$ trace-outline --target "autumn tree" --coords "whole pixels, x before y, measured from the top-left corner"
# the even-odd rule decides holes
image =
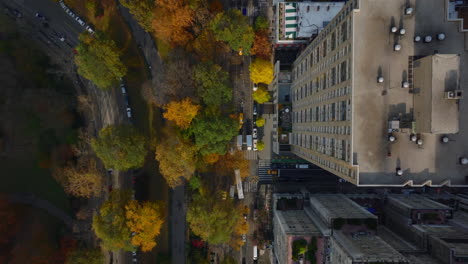
[[[231,176],[232,178],[234,175],[234,170],[239,168],[241,178],[243,179],[249,176],[250,172],[250,165],[249,160],[245,159],[242,151],[236,151],[232,153],[229,152],[224,155],[220,156],[218,162],[213,166],[215,171],[217,175],[227,177]]]
[[[189,206],[187,214],[187,221],[192,231],[210,244],[219,244],[228,242],[234,230],[235,225],[240,216],[236,209],[232,200],[230,199],[223,200],[218,198],[219,196],[202,190],[202,191],[193,195],[192,200]]]
[[[269,61],[262,59],[256,58],[253,62],[249,67],[251,80],[255,83],[262,83],[267,84],[267,85],[271,83],[273,79],[273,66],[270,61]]]
[[[121,77],[125,76],[127,69],[120,59],[121,54],[118,49],[114,41],[106,39],[98,34],[95,38],[88,34],[84,33],[80,35],[80,44],[76,47],[77,53],[75,57],[75,62],[78,68],[78,73],[87,79],[92,81],[97,86],[103,89],[107,89],[118,82]]]
[[[172,101],[163,108],[167,111],[163,114],[166,119],[176,122],[174,123],[182,129],[187,129],[200,110],[200,106],[193,103],[190,98],[186,98],[181,101]]]
[[[154,17],[153,15],[154,9],[154,0],[120,0],[120,4],[129,9],[129,11],[142,27],[145,31],[150,32],[153,30],[152,25]]]
[[[260,117],[255,121],[257,122],[255,122],[258,127],[263,127],[265,124],[265,119],[261,117]]]
[[[204,103],[209,106],[216,105],[220,105],[224,103],[229,102],[232,98],[232,89],[229,84],[229,77],[227,72],[223,70],[220,66],[211,62],[205,62],[199,64],[195,66],[194,73],[194,79],[198,87],[198,95],[202,98]]]
[[[194,18],[194,10],[189,6],[189,2],[184,0],[156,0],[155,3],[154,19],[152,24],[156,37],[163,40],[166,40],[174,46],[182,46],[188,43],[193,37],[192,33],[190,31],[190,27],[192,26]]]
[[[251,51],[252,55],[255,55],[260,58],[267,60],[269,60],[272,54],[272,48],[271,44],[269,40],[269,35],[267,30],[260,30],[262,31],[257,31],[255,34],[255,38],[253,46]]]
[[[75,248],[75,249],[71,251],[66,260],[65,264],[102,264],[104,261],[104,256],[99,248]]]
[[[77,164],[72,164],[70,163],[64,167],[55,169],[53,175],[56,180],[63,186],[65,192],[73,196],[78,197],[90,198],[90,197],[99,195],[102,189],[103,181],[103,177],[97,169],[95,159],[88,157],[83,157],[78,160]]]
[[[257,144],[257,148],[260,152],[261,151],[265,148],[265,143],[262,141],[258,141]]]
[[[145,157],[147,153],[145,146],[146,146],[146,140],[143,135],[139,134],[134,127],[126,125],[122,125],[118,126],[108,126],[99,131],[99,137],[91,140],[91,145],[96,154],[103,162],[107,168],[113,168],[119,170],[126,170],[143,166]]]
[[[257,90],[252,93],[252,96],[253,100],[260,104],[270,101],[271,97],[270,94],[267,89],[261,86],[257,88]]]
[[[241,211],[239,207],[238,212],[239,216],[237,221],[234,226],[232,235],[230,240],[229,243],[234,249],[239,250],[242,245],[244,245],[244,243],[242,240],[242,235],[244,235],[248,233],[248,222],[244,220],[241,216],[239,212]]]
[[[202,155],[206,155],[214,153],[217,153],[222,155],[226,153],[228,142],[237,134],[238,128],[238,121],[219,114],[208,113],[196,118],[193,122],[189,130],[195,139],[195,144]]]
[[[153,202],[146,201],[141,204],[135,200],[131,200],[125,207],[126,212],[125,216],[127,222],[127,226],[134,235],[132,236],[131,241],[132,245],[140,248],[143,252],[151,251],[156,245],[155,238],[159,235],[161,227],[163,223],[163,219],[162,204]]]
[[[226,43],[216,40],[214,33],[208,29],[204,29],[191,43],[191,48],[201,61],[213,61],[218,58],[220,54],[226,53],[231,51],[231,49]]]
[[[177,135],[174,131],[168,131],[164,131],[164,139],[156,147],[156,159],[159,163],[159,169],[169,186],[173,188],[183,183],[183,179],[190,179],[194,173],[196,166],[195,167],[196,162],[197,148],[189,141],[185,140]]]
[[[243,16],[239,10],[233,9],[229,9],[228,11],[217,14],[210,24],[210,27],[214,33],[215,37],[218,41],[224,41],[230,46],[232,50],[236,51],[242,51],[242,54],[249,55],[253,43],[254,37],[254,32],[252,28],[249,24],[247,17]]]
[[[97,237],[102,240],[101,245],[106,249],[111,251],[122,249],[126,251],[131,251],[135,249],[131,242],[131,231],[127,224],[126,215],[126,205],[131,201],[131,192],[129,191],[115,190],[110,193],[108,200],[104,202],[100,209],[98,214],[93,217],[92,227]]]

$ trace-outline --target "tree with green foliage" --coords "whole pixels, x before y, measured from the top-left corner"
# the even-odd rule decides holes
[[[292,258],[294,261],[298,261],[299,260],[299,256],[305,254],[307,250],[307,241],[304,239],[301,239],[293,241],[292,248]]]
[[[255,21],[255,23],[254,25],[255,31],[259,31],[264,30],[269,28],[270,26],[269,22],[267,18],[263,16],[258,16]]]
[[[197,193],[192,196],[192,200],[189,206],[187,214],[187,221],[191,229],[196,235],[201,237],[205,241],[211,244],[219,244],[229,242],[232,233],[240,215],[237,211],[232,199],[227,199],[225,200],[219,199],[219,195],[217,195],[201,190],[200,193]]]
[[[133,0],[120,0],[120,2],[124,7],[128,8],[130,13],[132,14],[135,19],[142,27],[145,31],[149,32],[153,31],[152,25],[154,18],[154,12],[155,4],[154,6],[155,1],[151,0],[139,0],[137,1]]]
[[[102,249],[96,248],[87,249],[89,248],[76,248],[70,252],[65,263],[66,264],[102,264],[104,261],[104,257],[101,250]]]
[[[262,127],[264,126],[266,121],[265,120],[264,118],[260,117],[255,121],[256,126],[258,127]]]
[[[216,153],[222,155],[226,154],[228,142],[237,134],[238,128],[238,124],[237,120],[218,114],[208,113],[195,119],[189,130],[195,139],[195,144],[202,155],[206,155]]]
[[[232,50],[237,51],[242,51],[242,54],[249,55],[255,36],[252,28],[249,24],[247,17],[243,16],[239,10],[233,9],[229,9],[228,11],[217,14],[210,24],[210,27],[214,33],[216,40],[226,42],[230,46]]]
[[[189,185],[192,190],[197,190],[201,187],[202,183],[200,177],[198,176],[193,176],[189,181]]]
[[[147,154],[146,145],[146,140],[144,136],[138,133],[136,129],[132,126],[126,125],[122,125],[118,126],[108,126],[99,131],[99,137],[91,140],[91,145],[96,154],[103,162],[106,168],[113,168],[119,170],[126,170],[143,166],[146,154]]]
[[[204,103],[209,106],[217,106],[230,101],[232,98],[232,89],[229,83],[229,76],[227,72],[223,70],[220,66],[211,62],[205,62],[199,64],[195,66],[194,73],[194,79],[198,87],[198,95],[202,98]]]
[[[237,262],[233,257],[229,255],[225,255],[224,259],[222,260],[221,260],[220,264],[237,264]]]
[[[121,77],[125,76],[127,69],[120,58],[121,54],[114,41],[105,39],[105,38],[98,34],[91,36],[88,33],[84,33],[79,36],[80,42],[76,48],[77,54],[75,57],[75,62],[78,68],[78,73],[87,79],[92,81],[96,86],[102,89],[108,89],[113,85],[117,84]]]
[[[271,97],[270,94],[267,89],[261,86],[257,88],[257,90],[252,93],[252,96],[253,100],[260,104],[270,101]]]
[[[131,191],[125,191],[115,190],[110,193],[108,200],[100,207],[99,214],[94,216],[92,226],[96,236],[102,240],[102,246],[106,249],[111,251],[122,249],[126,251],[131,251],[135,249],[131,242],[131,232],[129,227],[128,227],[125,215],[126,211],[125,207],[131,200]]]

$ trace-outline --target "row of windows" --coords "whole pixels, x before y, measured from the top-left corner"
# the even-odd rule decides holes
[[[332,138],[314,135],[309,135],[303,134],[293,133],[293,144],[294,144],[303,148],[309,149],[344,161],[349,162],[350,156],[350,140],[343,140]]]
[[[302,125],[304,126],[299,125],[295,125],[294,127],[294,131],[299,131],[317,133],[331,134],[340,135],[350,135],[351,133],[351,127],[349,126],[318,126]]]
[[[299,88],[293,90],[293,101],[299,100],[316,93],[334,86],[339,83],[346,81],[350,78],[350,63],[346,60],[336,66],[332,68],[328,71],[317,77]]]
[[[351,121],[351,100],[341,101],[314,107],[293,112],[293,123],[318,122],[344,121]]]
[[[316,155],[309,151],[305,151],[305,150],[306,149],[293,147],[293,151],[299,155],[315,164],[320,165],[323,167],[326,167],[333,171],[335,171],[343,175],[345,175],[353,179],[357,178],[356,177],[356,172],[353,170],[345,166],[341,165],[329,160]]]

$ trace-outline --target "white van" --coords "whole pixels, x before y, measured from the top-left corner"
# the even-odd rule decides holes
[[[258,258],[258,249],[256,245],[253,247],[253,260],[257,260]]]

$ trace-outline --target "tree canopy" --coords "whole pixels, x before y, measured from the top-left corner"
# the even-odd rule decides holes
[[[156,36],[160,39],[165,40],[169,43],[175,46],[178,45],[184,45],[193,38],[190,28],[192,26],[194,19],[194,10],[189,5],[189,1],[181,0],[156,0],[155,2],[156,6],[154,14],[154,19],[152,25]]]
[[[220,105],[224,103],[229,102],[232,98],[232,89],[229,84],[229,77],[227,72],[223,70],[220,66],[211,62],[205,62],[199,64],[195,66],[194,73],[194,79],[198,87],[198,95],[202,98],[204,103],[209,106],[216,105]]]
[[[253,62],[249,67],[251,80],[255,83],[262,83],[267,84],[267,85],[271,83],[273,79],[273,66],[270,61],[262,59],[256,58]]]
[[[261,117],[260,117],[255,121],[257,122],[255,122],[258,127],[263,127],[265,124],[265,119]]]
[[[240,216],[231,199],[223,200],[219,199],[219,195],[215,195],[202,191],[192,196],[192,201],[189,206],[187,214],[187,221],[189,224],[192,231],[206,241],[212,244],[221,244],[229,241],[234,230],[234,228]]]
[[[94,216],[92,226],[96,236],[102,240],[102,246],[108,250],[117,250],[122,249],[126,251],[132,251],[134,247],[131,242],[131,232],[126,220],[125,215],[126,210],[125,206],[131,201],[131,193],[128,191],[119,191],[115,190],[110,193],[108,200],[104,202],[100,209],[98,214]]]
[[[259,86],[257,90],[252,93],[252,97],[254,101],[258,102],[260,104],[270,101],[271,97],[270,94],[267,89],[262,86]]]
[[[267,30],[260,30],[255,33],[255,38],[252,50],[251,51],[252,55],[256,55],[258,57],[266,60],[270,59],[272,52],[272,47],[269,38],[269,34]]]
[[[163,224],[162,205],[158,203],[146,201],[141,204],[137,200],[132,200],[125,206],[126,212],[125,218],[126,216],[127,225],[131,232],[134,234],[131,239],[131,244],[134,246],[139,246],[143,252],[151,251],[156,245],[155,238],[159,235],[162,224]]]
[[[153,15],[154,11],[154,0],[137,0],[139,1],[131,0],[120,0],[120,2],[124,7],[128,8],[130,12],[138,23],[146,30],[144,31],[150,32],[153,30],[152,25],[154,17]],[[92,2],[91,0],[86,2]]]
[[[103,182],[103,178],[97,169],[95,161],[91,158],[82,158],[78,160],[77,165],[69,164],[63,168],[59,168],[55,169],[53,175],[56,180],[62,185],[66,193],[78,197],[90,198],[90,197],[99,195],[102,189]]]
[[[258,141],[257,144],[257,149],[260,151],[264,149],[265,147],[265,143],[262,141]]]
[[[191,126],[190,131],[194,136],[196,145],[202,155],[206,155],[214,153],[217,153],[222,155],[226,153],[228,142],[237,134],[238,128],[237,120],[232,119],[228,117],[216,114],[206,114],[196,118]]]
[[[247,17],[243,16],[239,10],[233,9],[229,9],[228,11],[217,14],[210,24],[210,28],[211,28],[215,35],[216,40],[226,42],[230,46],[232,50],[237,51],[242,50],[243,54],[249,55],[254,39],[254,32],[252,28],[249,24]]]
[[[175,131],[165,131],[164,138],[156,147],[156,159],[159,163],[159,169],[161,173],[170,187],[173,188],[179,185],[183,182],[183,179],[190,179],[195,171],[197,148],[190,142],[179,137]]]
[[[119,170],[126,170],[143,166],[145,157],[147,153],[145,146],[146,144],[146,140],[143,135],[139,134],[132,126],[124,125],[119,126],[108,126],[102,129],[99,133],[99,137],[91,140],[91,146],[107,168],[113,168]]]
[[[254,28],[255,26],[255,31],[259,31],[268,29],[270,25],[269,26],[269,22],[267,18],[263,16],[258,16],[255,21]]]
[[[67,260],[64,264],[102,264],[104,261],[104,257],[101,250],[98,248],[75,248],[75,249],[71,251],[67,258]]]
[[[164,118],[175,122],[176,125],[183,129],[187,129],[200,110],[200,106],[193,103],[190,98],[186,98],[180,101],[172,101],[163,108],[167,111],[164,114]]]
[[[120,59],[121,54],[113,40],[108,40],[102,37],[92,37],[85,33],[80,35],[80,44],[76,47],[77,53],[75,57],[75,62],[78,68],[78,73],[87,79],[92,81],[95,85],[102,89],[107,89],[118,82],[121,77],[125,76],[127,69]]]

